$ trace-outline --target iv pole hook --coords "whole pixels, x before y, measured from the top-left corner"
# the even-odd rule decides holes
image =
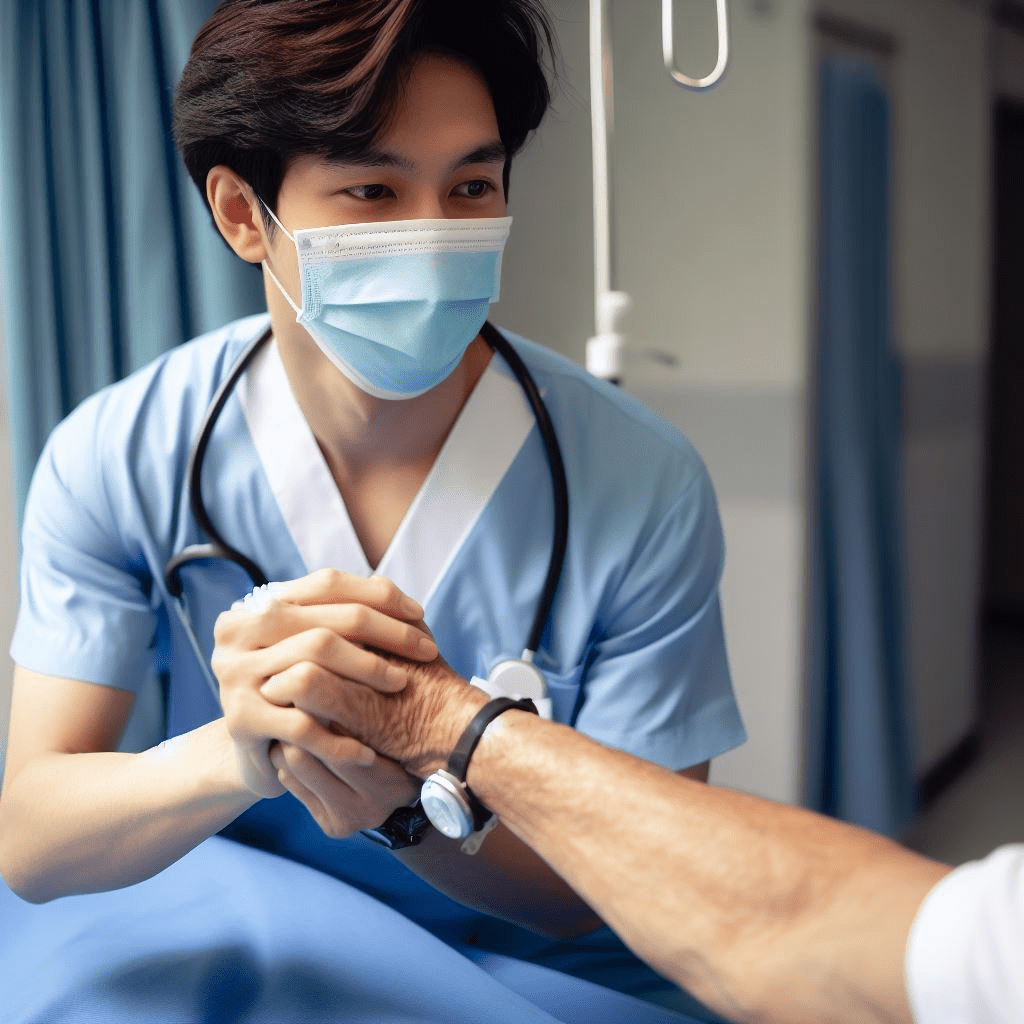
[[[724,74],[728,62],[729,46],[726,0],[716,0],[718,53],[715,66],[710,74],[702,78],[691,78],[677,69],[675,62],[673,24],[673,12],[674,0],[662,0],[662,29],[663,53],[665,66],[674,81],[683,88],[699,91],[709,89],[718,83]]]

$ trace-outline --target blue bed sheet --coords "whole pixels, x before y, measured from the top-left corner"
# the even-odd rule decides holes
[[[496,954],[469,959],[395,911],[358,890],[303,865],[215,836],[152,879],[114,892],[64,898],[39,907],[23,902],[0,882],[0,1017],[9,1024],[84,1024],[132,1022],[236,1024],[451,1022],[486,1022],[490,1024],[619,1024],[679,1024],[687,1019],[666,1010],[550,969]]]

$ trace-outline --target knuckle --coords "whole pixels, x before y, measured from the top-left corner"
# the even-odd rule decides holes
[[[289,717],[288,723],[283,730],[284,734],[282,738],[297,746],[303,746],[309,742],[316,728],[316,724],[312,717],[303,712],[297,711]]]
[[[319,586],[328,591],[333,591],[343,584],[347,574],[337,568],[331,567],[327,567],[316,571],[314,575]]]
[[[336,636],[331,630],[326,627],[314,627],[308,631],[307,635],[310,652],[315,656],[323,656],[329,654],[333,647],[336,641]]]
[[[376,599],[380,604],[390,604],[397,598],[399,591],[396,585],[388,577],[377,575],[369,578],[368,582],[370,589],[370,595]]]
[[[367,629],[369,617],[369,611],[364,605],[358,604],[352,604],[347,606],[346,611],[346,631],[356,635],[364,633]]]
[[[223,611],[217,617],[214,624],[213,636],[216,644],[221,645],[227,642],[232,634],[235,625],[233,612],[228,611]]]
[[[264,635],[269,631],[276,631],[280,629],[287,612],[287,606],[285,602],[272,598],[265,603],[259,610],[249,613],[250,620],[255,630]]]
[[[227,611],[220,614],[215,621],[213,630],[214,650],[224,652],[236,651],[245,647],[247,643],[247,637],[238,613]]]
[[[320,676],[320,667],[311,661],[297,663],[290,671],[299,696],[308,696],[315,688]]]

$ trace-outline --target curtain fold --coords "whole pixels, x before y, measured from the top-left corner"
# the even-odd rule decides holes
[[[814,483],[812,585],[805,799],[812,808],[888,834],[896,834],[909,822],[914,810],[913,757],[905,670],[899,379],[893,348],[889,217],[890,119],[888,95],[878,73],[867,60],[830,55],[821,66],[821,187]]]
[[[12,451],[19,520],[34,463],[51,428],[88,394],[136,369],[170,347],[233,318],[263,308],[260,274],[236,258],[216,234],[204,205],[175,153],[170,128],[172,94],[195,32],[217,4],[209,0],[0,0],[0,275]]]

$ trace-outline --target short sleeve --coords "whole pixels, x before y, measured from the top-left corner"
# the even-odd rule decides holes
[[[963,865],[943,878],[926,897],[913,924],[907,946],[906,963],[907,995],[917,1024],[1018,1024],[1024,1020],[1024,845],[1002,847],[984,860]]]
[[[126,539],[125,521],[131,514],[126,502],[109,500],[111,464],[117,457],[98,437],[95,397],[80,407],[54,431],[35,469],[26,505],[22,536],[20,607],[10,652],[16,664],[40,673],[76,679],[135,691],[147,678],[156,619],[149,598],[151,591],[149,572],[141,555]],[[117,472],[127,477],[130,468],[124,464]]]
[[[666,515],[631,558],[606,620],[599,624],[599,636],[583,679],[583,698],[575,726],[597,740],[658,763],[674,771],[701,763],[741,744],[746,737],[731,683],[718,588],[724,563],[724,540],[712,483],[702,463]]]

